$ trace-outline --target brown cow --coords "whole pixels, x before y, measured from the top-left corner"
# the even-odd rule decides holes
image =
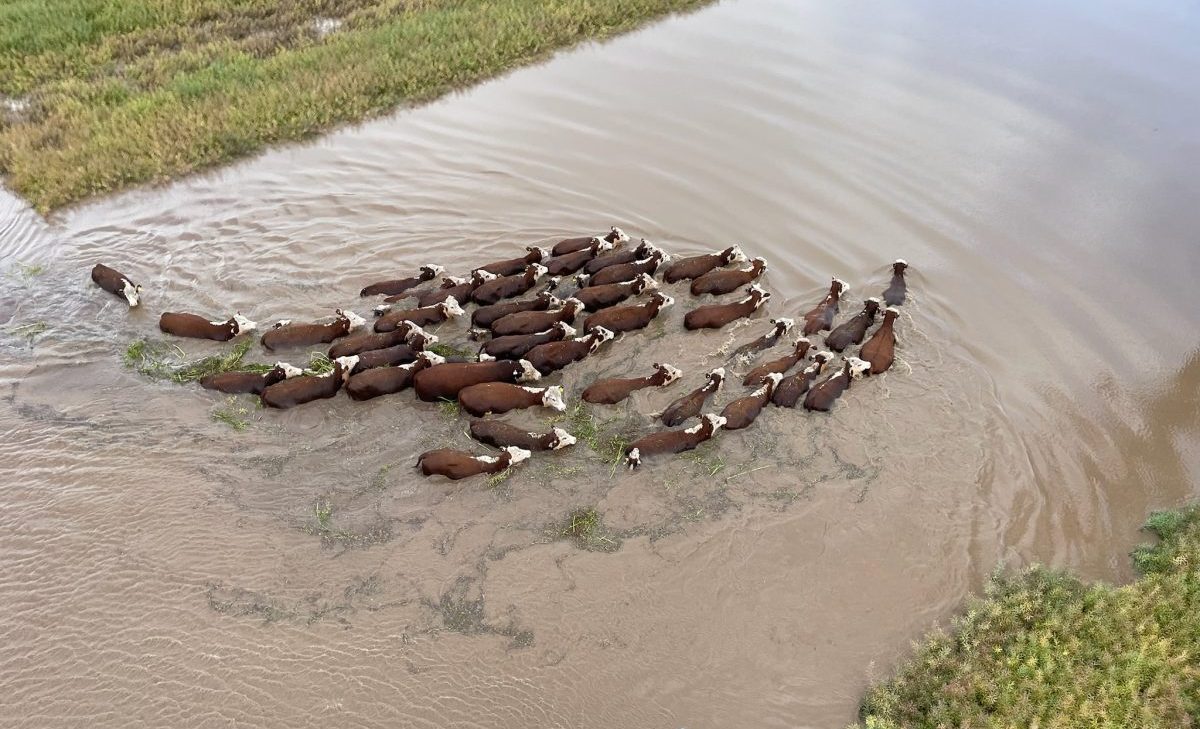
[[[117,271],[103,264],[97,263],[91,271],[91,277],[94,282],[106,291],[125,300],[130,308],[137,307],[140,303],[141,286],[133,284],[130,279]]]
[[[829,292],[825,298],[815,307],[804,315],[805,323],[803,334],[807,336],[817,332],[830,329],[834,318],[839,308],[840,297],[848,291],[848,285],[843,281],[835,277],[832,281]]]
[[[809,389],[804,402],[805,409],[819,411],[829,411],[844,391],[850,387],[853,379],[857,379],[870,369],[870,364],[860,359],[853,357],[847,357],[841,370],[813,386]]]
[[[660,431],[640,438],[627,446],[624,451],[626,464],[631,471],[640,466],[643,458],[652,455],[682,452],[693,449],[701,443],[710,439],[717,430],[725,425],[724,417],[706,413],[700,423],[687,429]]]
[[[584,236],[564,239],[555,244],[552,249],[553,256],[559,256],[580,251],[591,246],[597,238],[593,236]],[[607,234],[600,239],[612,245],[629,241],[629,236],[614,225]]]
[[[581,396],[584,401],[599,404],[615,404],[622,401],[635,391],[650,387],[664,387],[678,380],[681,375],[681,371],[668,364],[662,364],[654,363],[655,373],[649,376],[634,378],[610,378],[598,380],[584,390]]]
[[[227,341],[242,333],[254,330],[258,325],[237,313],[227,321],[210,321],[199,315],[184,313],[165,312],[160,316],[159,327],[163,332],[183,337]]]
[[[669,284],[677,282],[681,280],[694,279],[704,275],[717,268],[735,262],[743,262],[747,260],[746,256],[739,246],[735,245],[717,253],[699,255],[677,260],[664,269],[664,281]]]
[[[381,281],[369,285],[360,290],[360,296],[365,297],[375,295],[398,295],[423,282],[428,281],[442,274],[444,268],[437,265],[430,264],[419,267],[420,272],[417,276]]]
[[[428,451],[419,456],[417,466],[425,476],[440,475],[456,480],[476,475],[498,473],[530,458],[530,451],[514,447],[502,448],[499,456],[475,456],[467,452],[445,448]]]
[[[766,272],[768,266],[764,258],[757,257],[751,260],[751,268],[744,270],[715,270],[705,274],[693,280],[690,287],[691,294],[698,296],[704,294],[721,295],[730,293],[745,285],[750,284]]]
[[[355,313],[336,309],[336,317],[333,322],[321,324],[315,323],[293,324],[289,321],[282,322],[264,333],[260,341],[263,347],[270,351],[282,348],[309,346],[317,344],[328,343],[345,336],[352,330],[365,325],[366,321]]]
[[[892,306],[885,309],[884,322],[871,338],[860,349],[859,356],[871,365],[870,374],[879,374],[890,368],[894,360],[894,352],[896,341],[894,325],[900,311]]]
[[[691,330],[705,328],[720,328],[739,318],[748,317],[770,298],[771,294],[756,284],[750,286],[747,291],[747,298],[729,304],[713,304],[701,306],[687,313],[684,319],[685,328]]]

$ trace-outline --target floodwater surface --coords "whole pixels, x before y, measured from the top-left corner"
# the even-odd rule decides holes
[[[1096,579],[1129,580],[1128,553],[1148,512],[1194,499],[1198,486],[1200,158],[1200,11],[1188,1],[961,4],[954,2],[731,0],[603,44],[587,46],[459,95],[158,189],[137,191],[40,219],[12,197],[0,201],[3,333],[0,339],[0,726],[839,727],[852,721],[865,686],[888,675],[926,629],[950,616],[997,566],[1048,562]],[[342,397],[283,412],[141,375],[121,362],[129,342],[161,339],[155,321],[164,309],[304,320],[370,304],[356,295],[363,284],[434,261],[456,273],[566,235],[603,232],[611,223],[685,255],[737,244],[769,261],[770,306],[747,325],[685,334],[681,317],[695,303],[682,285],[663,320],[555,376],[573,401],[593,378],[644,373],[660,360],[684,369],[684,381],[593,412],[606,439],[647,432],[652,414],[726,361],[725,348],[766,331],[766,318],[807,311],[837,274],[852,285],[842,318],[885,287],[894,257],[912,263],[896,367],[855,385],[828,416],[768,408],[751,430],[725,433],[689,457],[658,459],[628,475],[585,446],[531,460],[503,481],[420,479],[412,468],[418,452],[448,443],[468,447],[465,417],[402,394],[359,404]],[[86,272],[98,260],[120,268],[145,287],[144,306],[133,311],[92,285]],[[563,538],[569,514],[592,508],[603,520],[592,532]],[[227,350],[227,345],[180,342],[186,359]],[[546,428],[545,413],[527,412],[512,420]],[[441,329],[445,342],[462,343],[463,325]],[[741,394],[731,381],[715,407]]]

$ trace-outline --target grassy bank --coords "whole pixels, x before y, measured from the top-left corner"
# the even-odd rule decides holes
[[[359,120],[404,104],[426,101],[585,39],[604,38],[666,13],[698,7],[711,0],[297,0],[285,3],[268,0],[15,0],[0,4],[0,170],[8,185],[43,211],[134,184],[167,179],[234,159],[277,141],[301,139],[341,123]]]
[[[1128,586],[1087,585],[1064,573],[1036,567],[1018,576],[994,578],[984,598],[974,602],[955,624],[952,635],[938,633],[926,639],[911,662],[893,679],[871,691],[863,705],[861,726],[873,729],[908,727],[1064,727],[1179,728],[1200,724],[1200,506],[1153,515],[1146,527],[1162,541],[1136,550],[1132,557],[1143,577]]]

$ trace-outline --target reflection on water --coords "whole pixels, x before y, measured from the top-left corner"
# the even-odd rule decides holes
[[[836,726],[850,721],[865,682],[885,675],[914,636],[951,612],[997,563],[1052,562],[1104,580],[1127,578],[1126,554],[1148,509],[1178,504],[1197,493],[1198,309],[1186,304],[1197,273],[1197,176],[1197,10],[1184,2],[971,6],[939,2],[828,3],[737,0],[569,55],[457,96],[217,172],[68,211],[47,226],[10,198],[0,198],[0,310],[7,313],[0,341],[0,460],[5,485],[0,513],[0,677],[13,708],[0,721],[32,726],[337,723],[408,726]],[[726,434],[697,454],[624,475],[577,452],[535,461],[498,487],[413,478],[413,456],[434,443],[465,443],[464,422],[400,396],[356,405],[343,397],[280,413],[140,377],[120,365],[125,344],[154,331],[159,310],[244,311],[259,321],[324,317],[370,280],[431,258],[456,272],[568,232],[591,232],[615,222],[678,253],[738,244],[770,260],[771,315],[798,314],[820,298],[832,273],[851,281],[848,309],[885,286],[894,256],[913,262],[895,370],[854,388],[829,418],[768,409],[752,430]],[[567,370],[561,381],[575,395],[590,381],[668,361],[686,370],[685,382],[605,411],[611,429],[634,433],[704,370],[718,365],[730,332],[682,333],[687,294],[657,326]],[[119,266],[147,288],[146,306],[134,312],[92,286],[85,272],[98,259]],[[614,549],[582,550],[553,527],[574,508],[597,506]],[[250,429],[238,433],[211,418],[217,408],[246,406]],[[761,324],[735,329],[736,340],[757,337]],[[220,350],[187,342],[189,356]]]

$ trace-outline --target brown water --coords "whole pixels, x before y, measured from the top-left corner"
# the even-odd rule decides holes
[[[1148,510],[1178,505],[1200,492],[1198,249],[1200,12],[1189,2],[1020,3],[985,9],[948,2],[835,3],[737,0],[560,58],[440,102],[179,183],[101,201],[43,222],[9,196],[0,203],[3,312],[0,421],[0,726],[837,727],[851,721],[866,683],[887,675],[924,629],[949,616],[998,564],[1054,563],[1096,579],[1128,580],[1127,553]],[[435,260],[458,272],[566,233],[590,233],[615,222],[678,253],[740,244],[770,261],[771,315],[795,315],[819,299],[832,273],[850,280],[853,302],[882,289],[893,257],[909,259],[911,299],[899,323],[901,359],[891,373],[855,386],[829,417],[768,409],[752,430],[723,434],[694,459],[657,460],[635,475],[612,472],[580,449],[533,461],[500,486],[415,477],[413,456],[436,443],[465,443],[464,423],[401,395],[358,404],[341,397],[285,412],[250,411],[245,433],[211,419],[228,398],[143,378],[120,364],[125,344],[154,330],[161,309],[313,319],[346,304],[376,275]],[[683,334],[684,293],[664,324],[618,342],[561,377],[571,395],[596,376],[648,371],[651,361],[670,361],[688,373],[684,383],[611,409],[618,425],[634,429],[716,364],[731,332]],[[547,525],[586,505],[603,512],[616,551],[588,551],[549,535]],[[99,259],[120,267],[148,288],[136,312],[91,286],[86,270]],[[743,342],[766,328],[760,322],[731,330]],[[189,357],[221,349],[187,342]]]

